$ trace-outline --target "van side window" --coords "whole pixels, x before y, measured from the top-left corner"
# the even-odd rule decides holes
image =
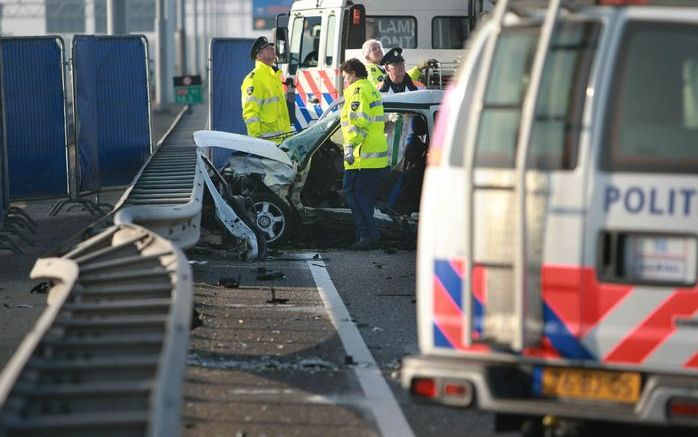
[[[672,23],[653,23],[631,22],[626,28],[615,67],[609,101],[601,166],[604,170],[615,171],[689,173],[698,173],[698,60],[698,26]]]
[[[515,163],[515,152],[522,105],[530,73],[532,61],[538,38],[539,28],[521,27],[505,29],[498,40],[485,93],[485,97],[476,144],[475,165],[481,167],[513,168]]]
[[[432,19],[432,49],[463,49],[465,41],[468,35],[468,19],[465,17],[436,17]]]
[[[328,18],[327,31],[325,49],[325,66],[331,66],[333,62],[334,58],[335,39],[336,23],[336,16],[331,14]]]
[[[386,48],[400,47],[404,49],[417,47],[417,21],[415,17],[411,16],[366,16],[366,39],[376,39],[381,41],[382,45]]]
[[[578,146],[587,86],[600,29],[600,23],[573,23],[567,22],[561,24],[555,39],[551,46],[545,67],[535,113],[527,164],[529,168],[549,170],[570,170],[575,168],[577,163]]]
[[[419,140],[423,141],[425,145],[428,144],[428,124],[422,115],[411,112],[385,112],[385,132],[388,145],[388,153],[390,168],[395,169],[403,170],[405,165],[405,155],[407,148],[415,143]],[[420,126],[415,129],[416,124]],[[426,157],[426,146],[424,151]],[[420,119],[420,121],[415,120]]]

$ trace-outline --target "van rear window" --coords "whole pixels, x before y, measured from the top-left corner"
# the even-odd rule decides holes
[[[698,26],[672,23],[650,23],[634,22],[627,26],[620,49],[609,99],[607,122],[601,167],[610,171],[647,172],[698,173]]]
[[[536,107],[527,164],[529,168],[544,170],[573,170],[577,165],[578,143],[586,89],[601,26],[594,22],[561,22],[549,49]],[[538,40],[538,28],[507,28],[498,40],[486,90],[477,141],[476,165],[480,167],[511,168],[515,166],[516,151],[523,103],[529,83],[530,71]]]

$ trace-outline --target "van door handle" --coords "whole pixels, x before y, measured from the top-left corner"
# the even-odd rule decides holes
[[[675,327],[680,328],[698,328],[698,317],[677,317],[675,318],[674,319],[674,323]]]

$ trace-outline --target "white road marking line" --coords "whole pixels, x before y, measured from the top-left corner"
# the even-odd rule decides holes
[[[382,436],[410,437],[414,435],[398,404],[374,359],[363,340],[350,315],[335,287],[326,268],[325,262],[321,259],[308,262],[308,266],[333,324],[341,340],[345,350],[359,364],[353,368],[373,414]]]

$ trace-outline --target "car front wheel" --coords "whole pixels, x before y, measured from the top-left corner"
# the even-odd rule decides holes
[[[280,198],[272,193],[257,193],[253,196],[257,227],[261,230],[268,245],[277,245],[288,240],[293,229],[295,223],[290,207]]]

